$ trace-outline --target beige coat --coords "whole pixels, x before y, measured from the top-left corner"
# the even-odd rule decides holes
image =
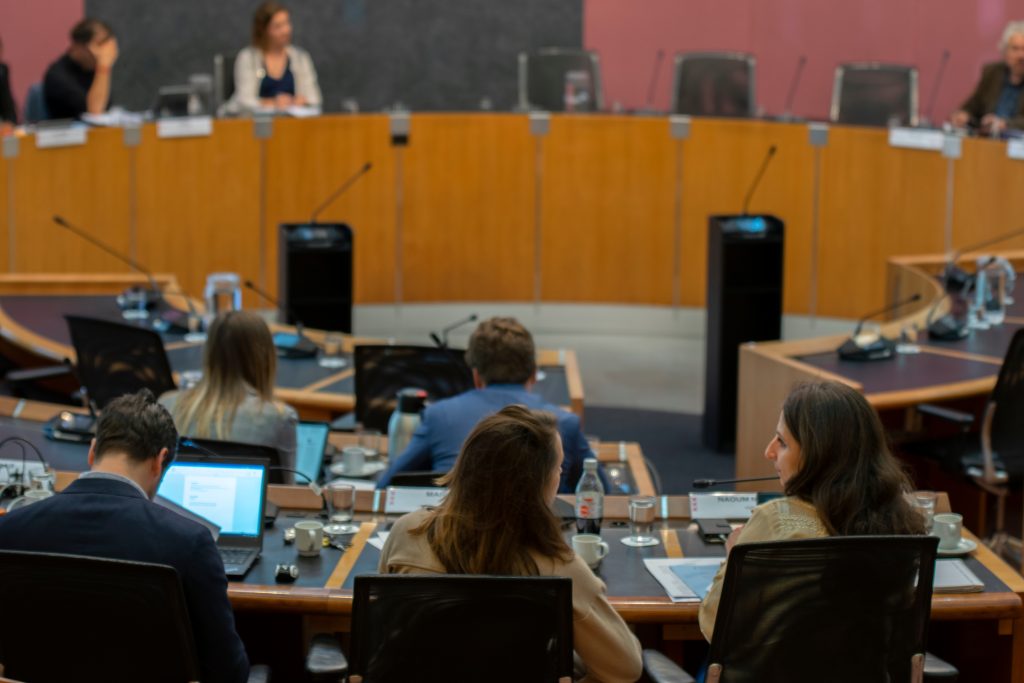
[[[250,45],[239,52],[234,63],[234,93],[227,107],[230,112],[237,113],[252,112],[260,107],[259,93],[261,80],[264,74],[263,55],[260,49]],[[322,98],[315,67],[309,53],[300,48],[290,46],[286,49],[295,84],[295,96],[305,98],[307,105],[318,107],[322,105]]]

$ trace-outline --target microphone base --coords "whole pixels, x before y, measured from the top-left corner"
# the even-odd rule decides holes
[[[319,349],[316,344],[306,337],[302,336],[295,340],[285,341],[275,341],[275,348],[279,357],[289,359],[302,359],[315,358],[318,354]]]
[[[891,340],[881,337],[867,345],[858,345],[851,337],[836,350],[841,360],[857,362],[879,361],[892,359],[895,355],[896,344]]]
[[[929,324],[928,329],[929,338],[938,341],[958,341],[964,339],[970,335],[970,328],[964,323],[959,322],[952,316],[948,314]]]

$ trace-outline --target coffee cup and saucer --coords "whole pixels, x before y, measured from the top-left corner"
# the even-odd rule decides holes
[[[934,515],[932,525],[932,534],[939,538],[937,554],[941,556],[958,556],[965,555],[977,549],[977,542],[962,537],[962,515],[954,513],[941,513]]]

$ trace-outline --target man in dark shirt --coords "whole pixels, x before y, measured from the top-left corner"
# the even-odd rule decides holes
[[[112,69],[118,57],[118,44],[113,32],[107,24],[97,19],[87,18],[75,24],[70,33],[71,44],[66,53],[48,67],[44,78],[43,90],[49,118],[54,119],[78,118],[84,113],[99,114],[107,110],[110,100]]]
[[[202,682],[242,683],[247,680],[249,665],[243,645],[236,632],[223,564],[209,530],[151,501],[166,469],[174,457],[178,436],[172,418],[147,389],[138,394],[119,397],[106,406],[98,420],[96,436],[88,453],[90,469],[57,495],[0,516],[0,549],[50,553],[61,553],[162,564],[174,567],[180,578],[194,636]]]
[[[1003,61],[987,64],[983,69],[981,78],[974,91],[957,112],[952,115],[951,122],[956,127],[972,127],[987,135],[998,136],[1009,128],[1024,129],[1024,98],[1020,97],[1024,89],[1024,22],[1011,22],[1005,29],[999,46],[1003,56]]]
[[[17,123],[18,119],[15,104],[11,93],[10,84],[10,73],[7,64],[2,62],[2,57],[3,45],[0,41],[0,131],[6,133],[10,125]]]

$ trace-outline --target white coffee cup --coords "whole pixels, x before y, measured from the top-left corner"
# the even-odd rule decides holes
[[[16,499],[11,502],[7,509],[8,512],[12,511],[17,508],[26,506],[53,496],[54,492],[48,489],[29,489],[24,492],[23,496]]]
[[[366,453],[364,448],[360,446],[354,445],[344,447],[342,451],[342,466],[345,474],[351,476],[360,476],[365,468],[365,461]]]
[[[572,545],[575,553],[583,559],[586,564],[593,569],[600,565],[601,561],[609,553],[609,548],[608,544],[602,541],[600,536],[595,534],[577,534],[572,537]]]
[[[942,513],[933,515],[932,529],[932,533],[939,538],[938,548],[941,550],[954,550],[958,548],[961,540],[962,532],[962,515],[955,513]]]
[[[314,520],[305,520],[296,523],[294,526],[295,530],[295,545],[300,556],[309,557],[315,557],[320,554],[322,547],[324,535],[324,528],[322,523]]]

